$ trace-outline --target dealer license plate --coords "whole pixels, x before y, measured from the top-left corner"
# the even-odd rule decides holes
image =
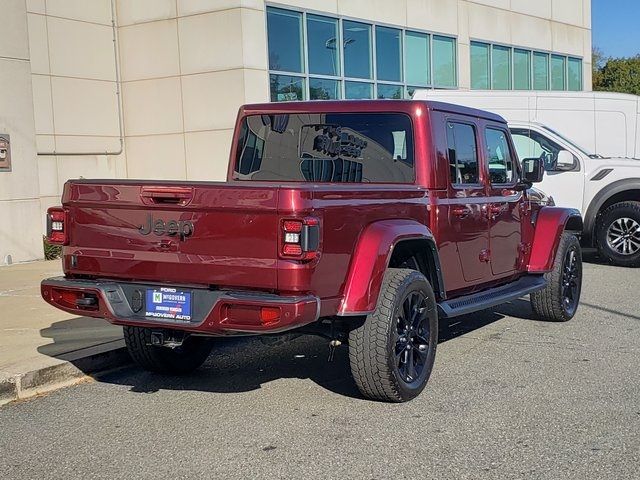
[[[145,315],[148,317],[187,321],[191,321],[191,292],[186,292],[171,288],[162,287],[162,288],[146,289],[146,302]]]

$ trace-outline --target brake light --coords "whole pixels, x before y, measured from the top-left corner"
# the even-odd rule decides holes
[[[282,257],[301,260],[310,260],[316,258],[319,254],[320,223],[318,218],[312,217],[306,217],[302,219],[286,219],[282,221],[282,233],[281,231],[282,245],[280,251]]]
[[[52,207],[47,210],[47,241],[52,244],[63,245],[68,244],[68,234],[67,230],[68,226],[66,211],[61,207]]]

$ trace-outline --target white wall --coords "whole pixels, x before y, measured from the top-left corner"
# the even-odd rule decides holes
[[[112,25],[112,0],[30,0],[26,2],[35,123],[40,197],[40,222],[44,228],[44,213],[49,206],[58,205],[64,184],[69,179],[82,177],[97,178],[127,178],[125,155],[106,155],[101,152],[115,153],[121,150],[116,54],[114,48],[114,33]]]
[[[201,1],[185,0],[138,1],[118,0],[117,9],[128,172],[129,178],[164,179],[224,180],[235,118],[239,107],[244,103],[268,100],[268,82],[266,70],[264,4],[259,1],[235,0]]]
[[[10,134],[11,144],[12,168],[10,172],[0,171],[0,266],[9,255],[14,262],[42,258],[43,254],[41,231],[39,219],[39,190],[35,140],[33,106],[28,43],[27,17],[24,0],[3,0],[0,4],[0,15],[3,25],[0,41],[0,133]]]

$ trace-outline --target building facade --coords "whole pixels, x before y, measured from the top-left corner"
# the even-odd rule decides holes
[[[591,0],[282,0],[276,3],[262,0],[1,0],[0,7],[4,35],[0,37],[0,264],[42,258],[43,211],[58,202],[65,180],[72,178],[123,178],[197,180],[224,180],[233,127],[238,107],[244,103],[306,99],[381,98],[407,98],[415,88],[591,90]]]

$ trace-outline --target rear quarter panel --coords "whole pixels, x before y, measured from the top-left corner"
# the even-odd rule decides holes
[[[282,259],[278,260],[278,287],[281,292],[312,292],[323,300],[323,315],[337,313],[349,282],[348,277],[357,256],[357,252],[369,226],[378,222],[407,222],[424,227],[428,222],[428,195],[425,189],[415,186],[404,185],[390,186],[360,184],[355,189],[353,185],[316,185],[305,188],[287,189],[281,191],[278,210],[283,218],[297,218],[307,216],[314,216],[320,218],[321,232],[321,254],[319,258],[307,263]],[[377,255],[377,246],[370,245],[371,255]],[[398,229],[389,229],[388,235],[395,235]]]

